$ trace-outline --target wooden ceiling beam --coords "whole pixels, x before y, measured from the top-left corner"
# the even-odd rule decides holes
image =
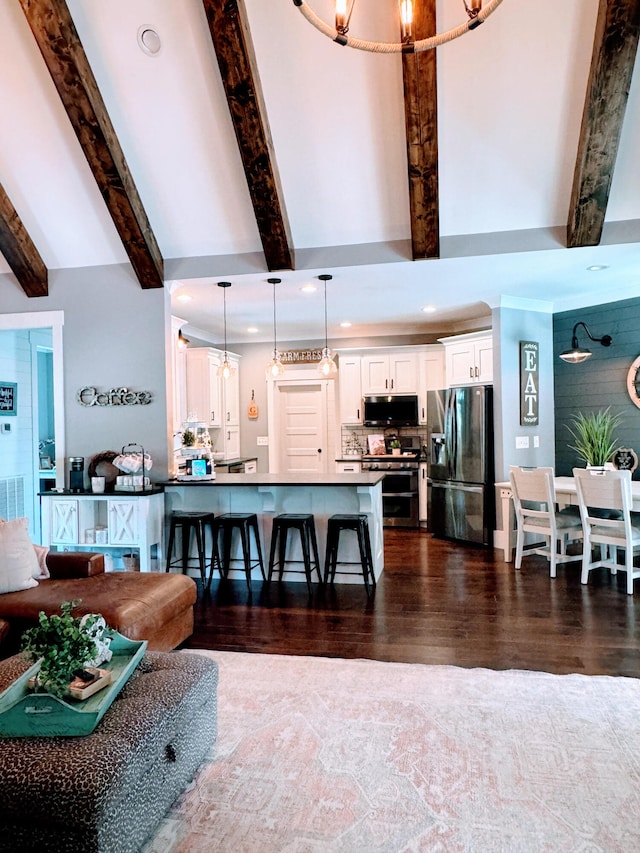
[[[601,237],[617,153],[637,50],[640,27],[640,0],[600,0],[597,19],[591,65],[583,114],[567,226],[567,244],[568,248],[599,245]]]
[[[20,0],[22,8],[114,223],[142,288],[162,288],[164,281],[163,260],[141,200],[72,19],[65,0]]]
[[[437,82],[437,68],[436,49],[416,53],[403,53],[402,59],[410,208],[412,255],[414,260],[439,257],[439,194],[438,171]],[[414,5],[414,40],[431,37],[436,31],[435,0]]]
[[[48,270],[6,192],[4,187],[0,184],[0,250],[23,290],[28,297],[48,296]]]
[[[202,0],[237,140],[267,266],[270,271],[294,268],[294,251],[277,164],[243,0]]]

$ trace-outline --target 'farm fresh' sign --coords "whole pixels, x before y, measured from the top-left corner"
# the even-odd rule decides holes
[[[533,426],[538,425],[539,400],[538,367],[539,346],[538,342],[520,341],[520,426]]]

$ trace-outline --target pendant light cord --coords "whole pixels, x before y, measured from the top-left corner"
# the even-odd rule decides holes
[[[324,284],[324,308],[325,330],[325,350],[328,349],[328,330],[327,307],[327,283],[325,279]]]
[[[276,306],[275,281],[273,284],[273,336],[274,346],[273,345],[274,360],[276,357],[277,350],[276,333]]]

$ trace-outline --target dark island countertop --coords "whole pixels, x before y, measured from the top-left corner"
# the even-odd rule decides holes
[[[359,473],[335,473],[325,474],[307,473],[293,474],[281,473],[217,474],[214,480],[209,480],[200,482],[192,480],[188,481],[174,479],[165,481],[161,484],[166,488],[171,487],[194,487],[199,488],[208,487],[235,486],[258,487],[262,486],[307,487],[334,487],[375,486],[385,477],[382,471]]]

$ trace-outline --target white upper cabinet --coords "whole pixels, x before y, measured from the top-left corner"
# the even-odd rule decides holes
[[[220,351],[210,348],[188,348],[187,353],[187,404],[188,418],[203,422],[209,427],[221,427],[223,418],[220,382],[217,372],[220,362]]]
[[[362,356],[362,395],[369,395],[397,393],[418,393],[418,362],[416,352],[397,351],[366,355]]]
[[[427,401],[427,391],[432,390],[438,390],[446,387],[445,370],[445,351],[442,345],[427,345],[418,355],[419,388],[418,386],[419,424],[428,424]]]
[[[446,372],[446,386],[493,383],[493,342],[492,333],[488,333],[476,333],[440,339],[445,348]]]
[[[339,354],[339,370],[338,374],[339,392],[340,420],[342,424],[361,424],[363,415],[362,406],[361,357],[349,354]]]
[[[187,403],[188,417],[203,422],[210,428],[228,427],[238,427],[240,418],[239,383],[239,357],[231,353],[227,354],[232,370],[231,374],[226,380],[218,376],[218,369],[223,359],[223,353],[215,348],[187,348]]]
[[[221,397],[222,407],[224,422],[223,426],[238,426],[240,415],[239,386],[239,358],[227,352],[229,363],[232,369],[231,375],[226,379],[220,379]]]

